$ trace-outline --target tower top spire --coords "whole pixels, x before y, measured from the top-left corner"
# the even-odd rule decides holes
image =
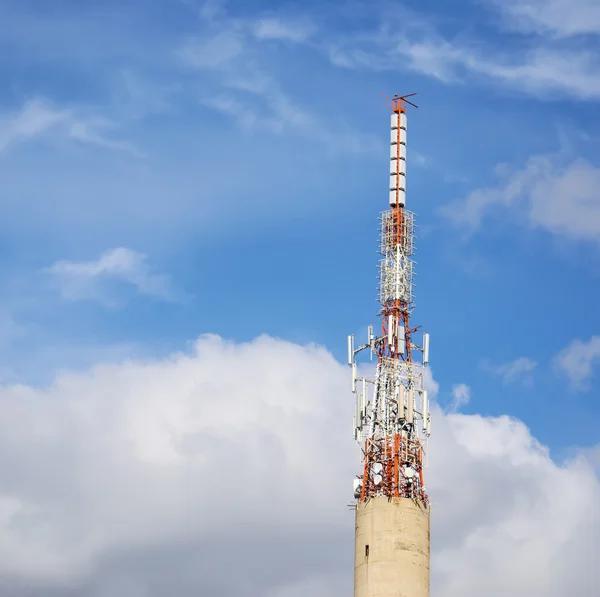
[[[406,98],[408,98],[417,95],[416,91],[415,93],[407,94],[400,97],[397,93],[391,98],[384,95],[384,97],[390,101],[390,104],[386,104],[385,108],[386,107],[391,107],[393,112],[405,112],[407,104],[416,108],[420,107]]]

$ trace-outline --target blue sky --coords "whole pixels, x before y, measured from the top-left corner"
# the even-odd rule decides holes
[[[471,400],[461,410],[486,414],[508,413],[524,420],[536,436],[560,454],[570,446],[595,443],[600,415],[593,365],[600,352],[597,302],[600,226],[600,122],[597,115],[600,63],[595,53],[600,22],[596,7],[580,0],[575,11],[559,0],[430,2],[424,3],[295,2],[55,2],[1,1],[0,60],[0,216],[0,354],[4,381],[46,385],[57,371],[140,355],[166,355],[209,331],[241,342],[265,333],[300,343],[318,342],[343,360],[346,336],[375,321],[377,217],[386,208],[388,115],[381,94],[418,92],[419,109],[409,112],[408,207],[419,215],[416,321],[432,334],[432,364],[442,406],[450,406],[454,387],[466,383]]]
[[[376,323],[378,216],[388,205],[389,111],[382,96],[418,92],[408,123],[407,207],[418,214],[416,322],[431,334],[433,420],[425,483],[432,498],[431,592],[441,597],[555,597],[597,594],[600,511],[599,375],[600,151],[600,10],[596,0],[472,0],[411,2],[130,0],[0,0],[0,593],[17,597],[154,597],[204,595],[219,597],[338,597],[352,592],[353,513],[346,509],[359,466],[350,428],[353,406],[345,338]]]

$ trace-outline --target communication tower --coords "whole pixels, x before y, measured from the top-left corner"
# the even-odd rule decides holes
[[[414,266],[415,214],[406,209],[406,165],[407,105],[417,106],[407,99],[415,94],[393,97],[391,106],[390,173],[389,209],[380,215],[379,314],[381,319],[380,334],[374,335],[373,326],[369,326],[366,344],[356,347],[354,335],[348,336],[348,363],[352,370],[352,391],[357,396],[353,427],[354,436],[360,447],[362,469],[353,482],[356,502],[355,575],[355,597],[429,597],[429,501],[424,482],[424,466],[431,426],[428,395],[424,387],[424,373],[429,361],[429,334],[422,334],[420,346],[414,342],[420,327],[412,327],[411,318],[414,307]],[[365,350],[377,359],[374,378],[358,374],[356,356]]]

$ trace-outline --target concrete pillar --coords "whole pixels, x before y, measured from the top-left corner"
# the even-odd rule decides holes
[[[430,511],[424,509],[408,498],[397,498],[377,497],[364,502],[359,502],[356,509],[354,597],[429,597],[430,531]]]

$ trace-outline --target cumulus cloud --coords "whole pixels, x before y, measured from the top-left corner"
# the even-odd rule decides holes
[[[593,595],[600,577],[592,564],[598,540],[596,536],[600,527],[600,484],[590,464],[583,456],[558,466],[550,457],[547,449],[536,441],[523,423],[506,417],[488,418],[455,414],[447,416],[433,438],[430,477],[434,483],[430,485],[434,498],[432,513],[432,528],[434,581],[441,582],[437,594],[448,597],[485,595],[495,597],[511,594],[520,596],[553,597],[568,592],[579,595]]]
[[[47,390],[23,386],[0,386],[0,593],[20,597],[32,594],[81,597],[194,595],[294,597],[309,592],[316,597],[349,594],[352,589],[353,515],[344,506],[351,501],[352,478],[359,469],[349,430],[353,407],[346,368],[320,346],[301,346],[267,337],[240,344],[205,335],[187,352],[160,359],[99,366],[84,372],[63,373]],[[507,417],[491,418],[442,413],[434,406],[434,432],[429,449],[428,489],[432,496],[433,591],[441,597],[504,597],[558,597],[566,592],[588,595],[599,579],[592,559],[600,546],[600,483],[583,455],[559,466],[521,423]]]
[[[108,295],[106,283],[112,281],[120,281],[132,285],[138,293],[166,300],[172,300],[176,297],[167,276],[153,273],[148,265],[146,255],[123,247],[119,247],[106,252],[96,260],[86,262],[58,261],[45,271],[53,276],[53,281],[57,284],[63,297],[69,300],[91,300],[110,301],[110,292]]]
[[[508,384],[517,381],[531,383],[531,373],[537,368],[537,362],[531,358],[525,357],[521,357],[512,361],[498,365],[493,365],[486,361],[482,364],[484,369],[496,375],[500,376],[504,384]]]
[[[557,371],[568,378],[572,390],[579,391],[589,389],[589,382],[593,374],[594,366],[600,363],[600,336],[593,336],[587,341],[583,341],[579,339],[574,340],[557,355],[554,361]]]
[[[564,159],[549,155],[532,156],[522,169],[511,171],[504,165],[497,167],[498,185],[474,190],[467,197],[442,207],[439,211],[441,215],[470,231],[479,228],[487,215],[498,209],[512,209],[521,214],[532,228],[539,228],[570,239],[600,242],[600,169],[584,159],[577,159],[563,165]]]
[[[337,423],[352,410],[347,394],[347,371],[321,348],[296,346],[264,337],[246,346],[227,343],[216,337],[203,337],[189,354],[174,355],[163,361],[101,366],[84,374],[64,374],[45,392],[26,387],[6,387],[0,393],[2,464],[0,487],[0,578],[13,577],[15,583],[41,582],[66,590],[87,575],[95,583],[117,583],[120,575],[134,585],[142,582],[144,595],[172,595],[191,578],[179,580],[157,592],[152,588],[153,563],[164,553],[180,573],[196,559],[188,594],[261,595],[286,587],[332,578],[324,566],[341,563],[341,555],[327,554],[331,542],[344,548],[339,536],[351,535],[346,504],[353,473],[351,444]],[[29,426],[25,435],[20,437],[14,424]],[[325,463],[324,455],[336,460],[335,468]]]

